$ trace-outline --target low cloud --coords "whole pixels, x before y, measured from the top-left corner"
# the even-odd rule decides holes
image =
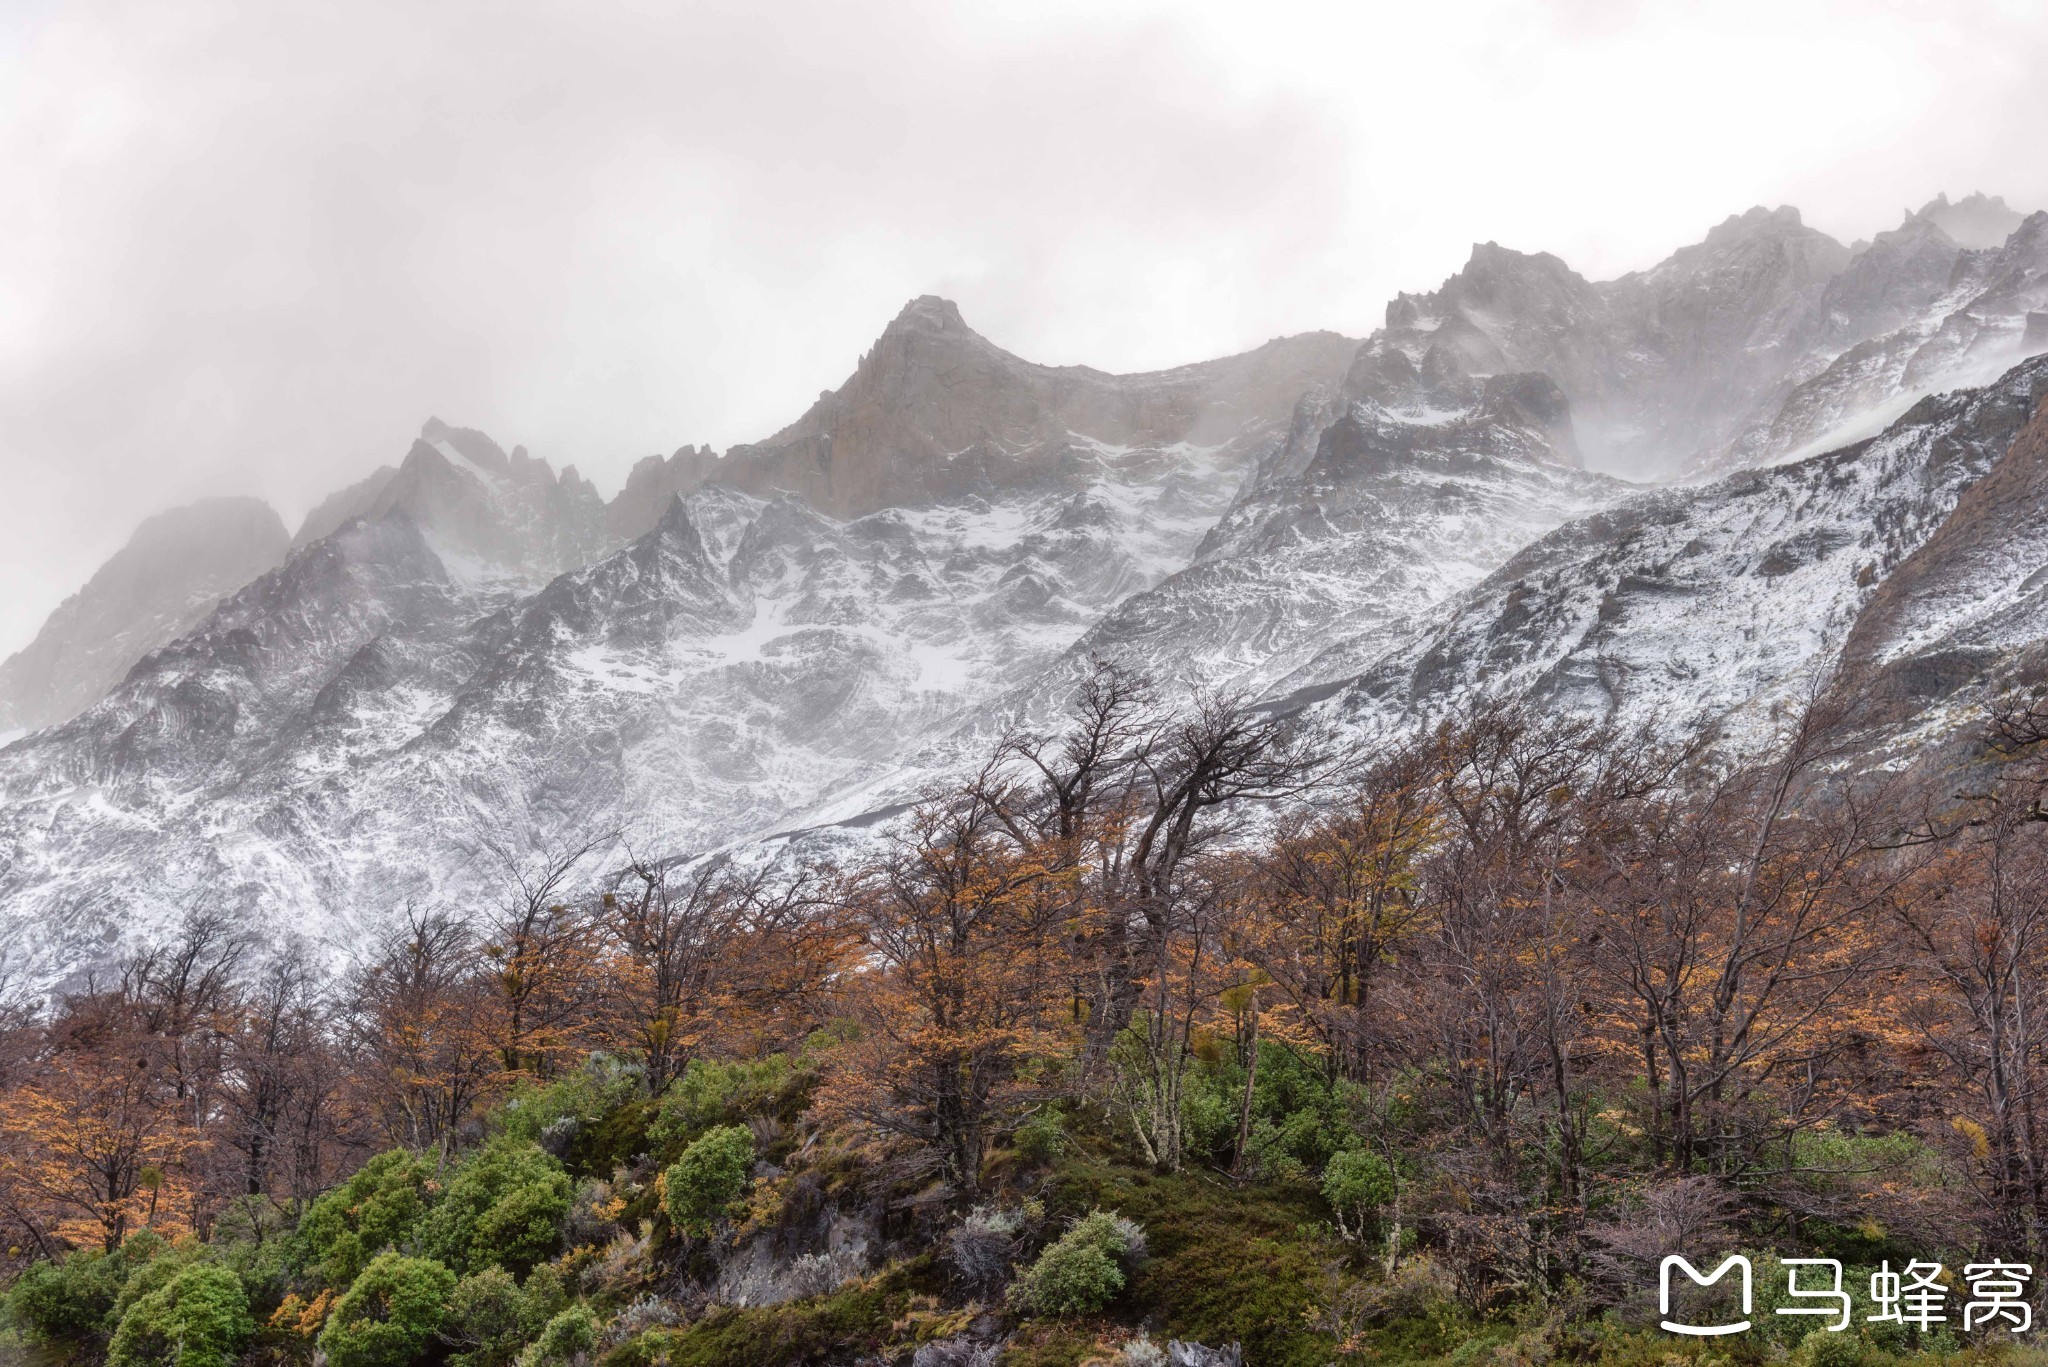
[[[843,375],[906,297],[941,291],[995,341],[1031,358],[1130,369],[1176,364],[1315,326],[1367,332],[1392,291],[1433,286],[1481,239],[1556,252],[1595,277],[1642,266],[1752,202],[1795,202],[1830,232],[1866,235],[1938,191],[1988,190],[2030,207],[2048,202],[2048,172],[2031,146],[2048,121],[2048,21],[2035,6],[1661,5],[1620,3],[1313,6],[819,4],[423,5],[45,4],[0,21],[0,477],[0,651],[13,648],[150,511],[206,493],[256,492],[294,517],[332,487],[398,455],[428,413],[484,428],[610,484],[647,451],[765,436]]]

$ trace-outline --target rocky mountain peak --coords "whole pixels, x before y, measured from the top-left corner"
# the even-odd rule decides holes
[[[2016,257],[2034,257],[2040,255],[2048,245],[2048,211],[2035,211],[2020,221],[2002,244],[2004,253]]]
[[[954,302],[936,295],[922,295],[909,301],[881,334],[884,339],[910,333],[924,334],[971,333]]]
[[[2006,204],[2002,197],[1989,196],[1976,192],[1952,204],[1944,192],[1915,211],[1905,211],[1906,224],[1923,223],[1939,229],[1961,248],[1982,249],[2000,246],[2022,222],[2023,215]]]
[[[481,468],[495,474],[509,474],[515,460],[486,434],[478,430],[451,426],[436,417],[430,417],[422,426],[419,442],[438,449],[446,446]],[[531,460],[522,445],[514,449],[523,464]]]
[[[1806,227],[1799,211],[1795,206],[1781,205],[1771,209],[1759,204],[1739,214],[1732,215],[1709,231],[1705,240],[1709,246],[1724,246],[1736,242],[1764,237],[1803,236],[1817,232]]]
[[[1525,253],[1490,242],[1475,244],[1465,266],[1442,287],[1440,295],[1469,305],[1489,307],[1526,307],[1528,303],[1575,295],[1587,289],[1587,282],[1559,257],[1547,252]]]
[[[659,524],[674,496],[691,493],[713,477],[719,466],[719,457],[708,444],[700,447],[684,444],[667,457],[648,455],[635,463],[620,490],[606,508],[606,526],[613,536],[623,541],[633,540]]]
[[[566,569],[584,564],[628,538],[607,531],[607,510],[596,489],[570,466],[558,475],[547,461],[516,445],[509,454],[485,432],[451,425],[436,417],[428,419],[400,462],[329,498],[310,514],[294,544],[307,545],[360,517],[375,521],[401,512],[417,526],[458,577],[536,584]]]
[[[693,560],[709,563],[709,556],[701,533],[681,495],[672,495],[661,519],[654,528],[654,534],[660,541]]]
[[[883,508],[972,492],[985,494],[1046,484],[1133,449],[1245,441],[1252,432],[1280,431],[1299,394],[1340,374],[1356,344],[1329,334],[1273,341],[1253,352],[1160,372],[1119,376],[1082,366],[1045,366],[1016,357],[971,330],[952,301],[924,295],[905,306],[840,387],[823,394],[799,420],[759,444],[732,448],[718,468],[720,482],[753,494],[792,493],[834,517],[859,517]]]

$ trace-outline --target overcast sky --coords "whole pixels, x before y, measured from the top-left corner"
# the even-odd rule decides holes
[[[1855,3],[1274,3],[671,3],[84,3],[0,0],[0,653],[13,649],[151,512],[210,493],[257,493],[293,523],[324,492],[402,454],[430,413],[579,467],[609,493],[641,454],[766,436],[834,385],[905,299],[930,291],[957,299],[970,325],[1024,357],[1122,370],[1164,367],[1315,327],[1367,333],[1395,290],[1433,287],[1481,240],[1555,252],[1594,279],[1646,265],[1752,203],[1791,203],[1844,239],[1894,225],[1903,207],[1983,188],[2024,209],[2048,205],[2048,9],[2037,2]]]

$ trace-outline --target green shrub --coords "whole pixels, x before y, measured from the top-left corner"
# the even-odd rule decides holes
[[[529,1269],[555,1249],[573,1198],[572,1184],[562,1164],[531,1143],[498,1141],[473,1156],[452,1179],[422,1227],[423,1250],[457,1272],[499,1266],[518,1274]]]
[[[1364,1103],[1355,1085],[1329,1079],[1314,1058],[1297,1049],[1274,1041],[1263,1041],[1259,1048],[1246,1157],[1255,1174],[1293,1178],[1322,1167],[1331,1155],[1357,1143],[1350,1117]],[[1245,1069],[1233,1050],[1221,1057],[1203,1059],[1190,1073],[1183,1088],[1182,1132],[1189,1154],[1210,1162],[1226,1162],[1235,1149],[1244,1097]],[[1119,1050],[1131,1047],[1120,1039]]]
[[[8,1320],[30,1338],[44,1343],[83,1342],[108,1331],[117,1321],[115,1310],[124,1287],[135,1271],[149,1263],[168,1246],[161,1237],[146,1229],[129,1238],[121,1248],[110,1254],[95,1250],[75,1252],[56,1262],[38,1261],[22,1271],[9,1290],[5,1302]]]
[[[678,1154],[712,1127],[733,1124],[754,1116],[772,1115],[791,1121],[802,1110],[810,1078],[787,1054],[774,1054],[760,1060],[723,1063],[694,1060],[667,1091],[647,1135],[655,1153],[665,1157]]]
[[[227,1367],[255,1331],[244,1288],[233,1272],[217,1265],[201,1264],[182,1269],[161,1286],[133,1301],[121,1318],[108,1350],[107,1367]]]
[[[110,1327],[118,1325],[132,1306],[144,1298],[162,1289],[194,1262],[198,1251],[194,1245],[176,1248],[158,1242],[162,1250],[132,1268],[105,1323]]]
[[[300,1253],[308,1270],[332,1287],[341,1288],[353,1282],[372,1258],[387,1249],[405,1247],[428,1204],[428,1184],[432,1172],[424,1161],[401,1149],[376,1155],[344,1183],[313,1201],[299,1222],[297,1237]]]
[[[1376,1222],[1378,1209],[1392,1201],[1396,1193],[1396,1173],[1383,1157],[1367,1150],[1353,1149],[1334,1154],[1325,1168],[1321,1189],[1324,1197],[1337,1217],[1338,1226],[1349,1238],[1362,1238],[1369,1226]]]
[[[1127,1274],[1143,1258],[1146,1244],[1142,1229],[1132,1220],[1097,1209],[1044,1249],[1028,1271],[1011,1287],[1010,1296],[1016,1308],[1027,1313],[1060,1317],[1097,1312],[1116,1298],[1126,1286]]]
[[[238,1276],[253,1306],[276,1306],[291,1292],[301,1270],[293,1220],[267,1197],[240,1197],[229,1201],[216,1218],[208,1237],[210,1260],[229,1268]]]
[[[1241,1100],[1242,1072],[1233,1065],[1198,1067],[1191,1072],[1184,1085],[1182,1104],[1182,1134],[1188,1153],[1213,1161],[1226,1158],[1237,1133]]]
[[[1800,1342],[1799,1357],[1806,1367],[1860,1367],[1864,1359],[1866,1346],[1854,1331],[1831,1332],[1825,1329],[1815,1329],[1806,1334]]]
[[[596,1325],[590,1309],[577,1304],[549,1319],[537,1339],[518,1358],[518,1367],[569,1367],[581,1355],[587,1354],[595,1347]]]
[[[1056,1160],[1070,1145],[1063,1116],[1056,1110],[1048,1108],[1037,1112],[1015,1130],[1012,1136],[1012,1144],[1018,1154],[1028,1162],[1049,1164]]]
[[[570,1290],[561,1273],[554,1264],[545,1264],[534,1269],[523,1286],[522,1333],[524,1338],[531,1338],[554,1316],[570,1305]]]
[[[332,1367],[406,1367],[422,1354],[441,1328],[457,1279],[445,1266],[434,1260],[408,1257],[388,1252],[375,1257],[336,1304],[317,1342]]]
[[[573,1170],[580,1166],[600,1176],[609,1175],[610,1167],[589,1166],[608,1157],[620,1163],[630,1160],[631,1153],[619,1153],[608,1132],[624,1114],[637,1115],[645,1109],[639,1104],[643,1070],[605,1054],[592,1054],[581,1067],[546,1085],[525,1082],[490,1119],[497,1136],[511,1141],[541,1144]]]
[[[119,1282],[108,1277],[107,1259],[97,1252],[80,1252],[58,1262],[38,1261],[25,1268],[10,1287],[6,1302],[8,1321],[30,1338],[42,1342],[80,1341],[100,1331],[119,1290]]]
[[[753,1148],[751,1133],[741,1125],[715,1127],[690,1144],[664,1174],[664,1206],[675,1227],[698,1238],[709,1234],[719,1221],[728,1218],[748,1187]]]
[[[512,1360],[529,1336],[527,1300],[510,1274],[495,1266],[461,1278],[450,1297],[440,1337],[458,1350],[451,1359],[458,1367],[497,1367]]]

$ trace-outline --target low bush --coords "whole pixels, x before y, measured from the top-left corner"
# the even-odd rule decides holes
[[[118,1320],[115,1308],[126,1285],[135,1272],[152,1261],[168,1247],[164,1240],[146,1229],[130,1237],[120,1248],[108,1254],[95,1250],[76,1251],[57,1261],[37,1261],[22,1271],[8,1291],[5,1302],[6,1319],[32,1340],[47,1344],[82,1343],[108,1332]]]
[[[983,1292],[998,1289],[1008,1280],[1024,1219],[1023,1212],[978,1206],[947,1234],[941,1257],[960,1286]]]
[[[518,1367],[573,1367],[590,1354],[596,1344],[596,1322],[587,1306],[576,1305],[551,1318],[536,1339],[518,1358]]]
[[[1128,1273],[1145,1257],[1144,1230],[1133,1221],[1109,1211],[1095,1210],[1043,1250],[1031,1267],[1011,1288],[1012,1305],[1027,1313],[1060,1317],[1094,1313],[1111,1303],[1126,1286]]]
[[[789,1055],[775,1054],[759,1060],[722,1063],[696,1059],[668,1090],[647,1133],[655,1154],[670,1160],[711,1129],[757,1116],[773,1117],[792,1124],[802,1112],[813,1078],[808,1071]]]
[[[428,1186],[432,1171],[423,1160],[404,1150],[393,1150],[375,1156],[345,1182],[312,1202],[298,1224],[297,1238],[300,1254],[308,1270],[331,1286],[341,1288],[352,1283],[372,1259],[385,1250],[404,1247],[429,1205]]]
[[[450,1360],[457,1367],[500,1367],[512,1361],[529,1336],[527,1299],[509,1273],[494,1266],[462,1278],[453,1289],[439,1336],[457,1350]]]
[[[733,1125],[714,1128],[692,1142],[664,1173],[664,1205],[671,1221],[679,1230],[697,1237],[708,1236],[719,1223],[729,1217],[748,1186],[753,1153],[752,1135],[744,1126]]]
[[[372,1260],[336,1305],[317,1343],[332,1367],[405,1367],[426,1351],[442,1327],[458,1279],[438,1261],[386,1253]]]
[[[1854,1331],[1832,1332],[1825,1329],[1816,1329],[1807,1333],[1800,1342],[1798,1356],[1804,1367],[1861,1367],[1866,1355],[1868,1347]]]
[[[479,1151],[456,1174],[423,1225],[423,1250],[458,1273],[496,1266],[521,1275],[556,1250],[573,1198],[572,1182],[561,1163],[532,1143],[500,1140]]]
[[[1330,1158],[1323,1175],[1321,1191],[1336,1217],[1339,1229],[1348,1239],[1361,1240],[1378,1221],[1380,1209],[1393,1200],[1396,1193],[1396,1174],[1384,1158],[1367,1150],[1352,1149],[1339,1152]]]
[[[183,1268],[157,1289],[137,1298],[122,1316],[108,1350],[107,1367],[228,1367],[255,1331],[244,1288],[233,1272],[217,1265],[200,1264]]]

